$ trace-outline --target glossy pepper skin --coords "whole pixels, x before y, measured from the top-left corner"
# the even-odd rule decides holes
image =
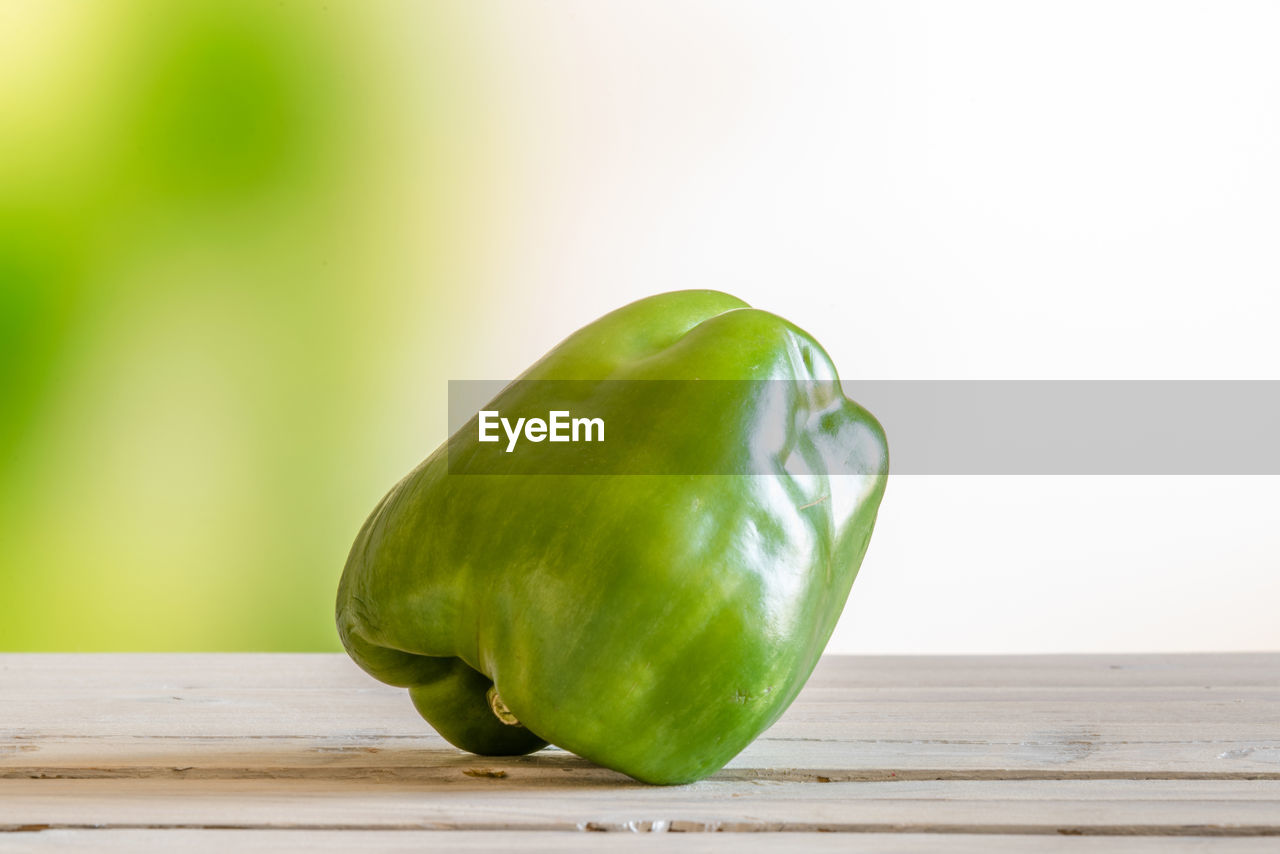
[[[444,445],[397,484],[374,510],[353,544],[338,592],[336,623],[351,658],[380,681],[407,688],[417,709],[450,743],[477,754],[508,755],[531,752],[549,742],[647,783],[693,782],[717,771],[781,715],[809,677],[840,615],[871,535],[888,471],[887,445],[879,422],[841,393],[830,358],[811,337],[786,321],[718,291],[682,291],[648,297],[609,314],[570,336],[520,377],[527,380],[782,380],[778,383],[720,383],[714,407],[692,396],[665,401],[664,411],[629,411],[616,383],[602,385],[596,407],[614,417],[646,419],[654,425],[648,443],[634,453],[677,467],[680,455],[736,461],[761,452],[779,465],[776,475],[520,475],[519,454],[505,455],[501,474],[451,474]],[[488,407],[507,409],[529,388],[516,382]],[[787,457],[808,460],[806,474],[786,474]],[[450,441],[476,443],[474,420]],[[761,447],[761,436],[782,435],[783,447]],[[784,422],[779,428],[777,390],[785,390]]]

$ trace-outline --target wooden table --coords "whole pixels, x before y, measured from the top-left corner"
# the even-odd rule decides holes
[[[784,718],[715,777],[690,786],[651,788],[552,748],[524,758],[492,759],[463,754],[442,741],[418,718],[404,691],[377,684],[338,654],[8,654],[0,663],[0,851],[93,850],[145,851],[586,850],[600,847],[752,850],[768,847],[865,851],[1173,851],[1280,852],[1280,654],[827,658]]]

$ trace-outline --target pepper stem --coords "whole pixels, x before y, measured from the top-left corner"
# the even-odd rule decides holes
[[[487,690],[486,695],[490,708],[497,719],[502,723],[509,726],[521,726],[520,722],[503,701],[497,692],[496,685],[491,685]]]

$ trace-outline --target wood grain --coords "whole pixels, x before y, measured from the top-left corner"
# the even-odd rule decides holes
[[[364,842],[394,851],[457,839],[463,850],[492,850],[518,832],[521,847],[586,844],[587,831],[778,831],[748,844],[833,832],[862,850],[1011,850],[1018,839],[1039,850],[1097,850],[1082,841],[1101,837],[1139,852],[1155,841],[1182,851],[1211,838],[1217,851],[1280,850],[1280,654],[828,658],[784,718],[715,777],[689,787],[647,787],[554,748],[522,758],[481,759],[450,748],[420,720],[403,691],[375,683],[340,655],[0,654],[0,831],[0,850],[73,849],[141,850],[178,844],[192,850],[232,843],[318,850]]]
[[[603,838],[597,834],[570,832],[527,833],[506,831],[228,830],[121,830],[97,829],[93,830],[50,830],[37,834],[16,834],[5,841],[5,854],[35,854],[52,851],[118,851],[142,854],[180,852],[187,854],[248,854],[299,851],[319,853],[384,852],[388,854],[419,854],[430,851],[459,852],[527,852],[533,854],[602,850]],[[948,854],[1103,854],[1275,854],[1273,838],[1117,837],[873,833],[855,834],[793,833],[789,834],[738,834],[731,839],[715,834],[611,834],[606,849],[623,852],[663,851],[678,854],[708,854],[728,849],[745,854],[764,851],[847,852],[854,854],[919,854],[944,850]]]

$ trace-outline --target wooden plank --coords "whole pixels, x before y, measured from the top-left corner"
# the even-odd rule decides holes
[[[785,717],[718,775],[717,780],[1069,779],[1084,778],[1280,779],[1280,655],[1276,654],[1164,656],[894,657],[827,659]],[[111,777],[381,779],[444,779],[473,761],[442,741],[417,716],[402,690],[378,684],[340,655],[35,655],[0,655],[0,777]],[[586,775],[594,779],[622,779],[558,750],[490,764],[510,774]]]
[[[417,717],[402,690],[383,686],[361,673],[343,655],[0,655],[0,847],[176,845],[174,833],[220,836],[224,845],[260,839],[266,851],[294,842],[323,851],[346,834],[385,834],[388,844],[440,845],[446,834],[486,851],[484,839],[527,847],[563,837],[580,848],[584,830],[837,832],[859,844],[884,837],[876,850],[977,850],[975,840],[1035,840],[1019,850],[1095,850],[1080,841],[1093,836],[1140,847],[1137,836],[1167,842],[1211,836],[1244,852],[1280,838],[1280,655],[826,659],[788,715],[721,773],[692,787],[649,788],[554,748],[524,758],[490,759],[463,754],[442,741]],[[225,834],[267,834],[228,843]],[[519,831],[518,843],[493,831]]]
[[[561,782],[461,775],[449,783],[292,780],[0,780],[0,826],[10,831],[34,827],[73,829],[236,828],[581,831],[672,830],[738,832],[772,831],[867,833],[1013,833],[1047,835],[1273,836],[1280,836],[1280,781],[932,781],[885,783],[843,783],[705,782],[681,787],[621,786],[606,782],[583,783],[566,774]]]
[[[3,840],[5,854],[42,854],[46,852],[114,852],[208,854],[307,851],[316,854],[349,854],[353,851],[377,851],[386,854],[418,854],[425,851],[461,852],[465,854],[526,852],[534,854],[601,850],[602,838],[596,834],[561,832],[526,833],[494,831],[451,832],[447,831],[175,830],[53,830],[13,835]],[[985,834],[845,834],[801,833],[785,835],[745,834],[732,838],[733,851],[745,854],[786,848],[793,851],[905,854],[944,851],[950,854],[1185,854],[1210,851],[1225,854],[1275,854],[1276,840],[1267,838],[1122,837],[993,835]],[[679,854],[718,854],[726,849],[726,838],[709,834],[636,833],[608,836],[608,849],[624,852],[664,851]]]

